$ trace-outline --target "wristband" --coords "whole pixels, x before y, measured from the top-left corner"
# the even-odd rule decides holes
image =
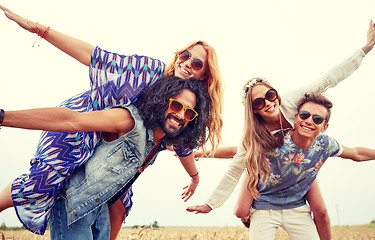
[[[5,112],[2,108],[0,111],[0,128],[2,126],[3,120],[5,116]]]
[[[194,177],[198,175],[199,173],[198,171],[196,174],[192,175],[190,175],[190,177]]]

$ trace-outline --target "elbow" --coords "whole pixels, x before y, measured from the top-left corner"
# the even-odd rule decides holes
[[[250,212],[250,209],[247,209],[240,206],[236,206],[235,210],[234,211],[235,216],[238,218],[244,218],[248,216],[249,216]]]

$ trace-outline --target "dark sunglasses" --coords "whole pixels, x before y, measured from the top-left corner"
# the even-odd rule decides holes
[[[313,122],[318,125],[325,121],[327,122],[323,116],[315,114],[316,115],[312,115]],[[301,119],[304,120],[308,119],[311,115],[310,112],[309,112],[305,110],[300,110],[298,114]]]
[[[204,64],[202,60],[198,58],[196,58],[191,61],[191,66],[193,70],[198,71],[202,69]],[[186,50],[179,54],[179,59],[184,62],[190,59],[191,57],[191,52],[187,50]]]
[[[195,110],[185,106],[180,102],[177,100],[170,98],[169,101],[169,108],[172,112],[177,113],[178,113],[182,110],[184,110],[184,116],[185,120],[190,121],[191,121],[197,117],[198,115],[198,114]]]
[[[265,101],[266,100],[273,102],[278,98],[278,94],[276,90],[275,89],[271,89],[267,91],[264,98],[256,98],[256,99],[252,101],[252,106],[254,110],[260,110],[264,108],[266,104]]]

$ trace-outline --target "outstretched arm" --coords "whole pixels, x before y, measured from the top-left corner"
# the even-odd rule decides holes
[[[79,113],[66,108],[41,108],[39,109],[34,109],[14,111],[5,111],[2,125],[8,127],[28,129],[50,131],[62,131],[66,132],[81,131],[96,131],[116,133],[123,135],[125,133],[131,130],[134,126],[134,121],[130,113],[126,109],[120,108],[115,108],[107,110]]]
[[[371,160],[375,160],[375,150],[373,149],[368,148],[360,147],[351,148],[343,146],[343,151],[339,157],[347,159],[351,159],[351,160],[359,162]]]
[[[360,49],[356,51],[350,56],[332,68],[322,76],[315,81],[307,83],[307,84],[299,88],[292,91],[287,94],[289,103],[290,102],[293,104],[297,104],[299,100],[303,97],[306,92],[309,92],[319,94],[324,92],[330,88],[334,87],[349,76],[356,70],[358,69],[367,53],[371,51],[374,46],[375,42],[375,31],[373,22],[370,20],[368,29],[367,34],[367,41],[365,45]]]
[[[206,153],[207,156],[204,156],[202,151],[195,151],[194,153],[194,157],[195,159],[203,157],[222,158],[228,159],[229,158],[233,158],[237,151],[237,146],[229,146],[227,147],[221,147],[217,148],[217,149],[213,155],[211,154],[211,150],[207,150]]]
[[[35,33],[41,36],[53,45],[59,49],[77,60],[85,65],[90,66],[91,54],[93,47],[92,45],[88,43],[61,33],[51,28],[47,29],[48,27],[39,23],[26,19],[21,16],[14,13],[5,7],[0,4],[0,9],[4,11],[7,18],[15,22],[20,26],[31,33]]]

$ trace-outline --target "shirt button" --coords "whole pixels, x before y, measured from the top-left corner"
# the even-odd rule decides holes
[[[96,198],[95,201],[98,202],[100,201],[100,198]]]
[[[153,145],[152,144],[152,142],[150,141],[146,144],[149,146]]]
[[[77,214],[74,210],[72,214],[74,216],[76,216]]]

